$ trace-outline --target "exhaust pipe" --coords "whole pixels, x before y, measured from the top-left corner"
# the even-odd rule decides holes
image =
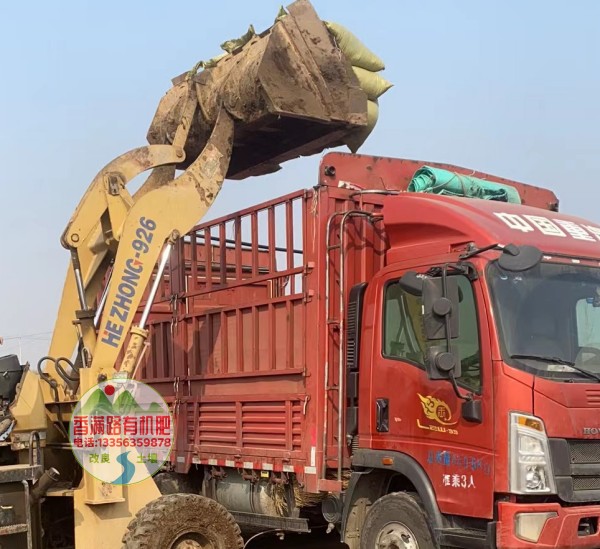
[[[38,481],[30,491],[30,501],[32,505],[36,505],[47,492],[48,490],[58,482],[60,478],[60,474],[58,470],[52,467],[43,473]]]

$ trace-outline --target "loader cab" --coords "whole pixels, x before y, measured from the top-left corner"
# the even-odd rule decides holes
[[[23,374],[24,366],[20,364],[19,358],[16,355],[13,354],[0,357],[0,399],[3,415],[8,405],[13,401],[16,394],[18,384]]]
[[[12,354],[0,357],[0,465],[12,464],[16,461],[14,452],[10,452],[10,442],[9,437],[15,425],[15,422],[10,409],[11,404],[14,402],[17,392],[18,386],[22,381],[25,367],[21,364],[17,355]]]

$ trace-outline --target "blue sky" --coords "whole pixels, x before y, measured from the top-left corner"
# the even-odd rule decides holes
[[[53,323],[68,258],[58,239],[79,199],[98,170],[117,155],[145,143],[145,134],[160,97],[170,87],[170,79],[218,52],[221,41],[243,34],[251,22],[258,31],[269,27],[281,4],[274,1],[230,2],[87,1],[35,2],[1,2],[0,7],[0,143],[2,212],[0,216],[0,337],[41,334],[21,340],[24,358],[33,362],[44,352]],[[452,163],[552,188],[561,200],[561,210],[599,222],[597,168],[600,157],[600,108],[600,36],[597,30],[600,4],[594,0],[571,2],[548,0],[463,1],[459,0],[387,1],[313,0],[320,17],[345,24],[386,61],[385,75],[396,86],[380,100],[380,122],[360,152]],[[290,161],[281,172],[265,178],[227,183],[210,215],[211,218],[315,183],[319,157]],[[18,339],[7,340],[0,351],[15,352]]]

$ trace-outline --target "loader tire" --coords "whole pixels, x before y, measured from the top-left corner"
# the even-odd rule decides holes
[[[223,506],[208,498],[193,494],[174,494],[159,497],[142,508],[128,526],[128,530],[123,539],[122,549],[243,549],[244,544],[239,527],[233,518]]]

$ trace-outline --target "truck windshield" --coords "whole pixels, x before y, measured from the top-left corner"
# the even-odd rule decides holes
[[[496,262],[488,267],[487,275],[492,294],[494,314],[499,328],[503,351],[506,360],[535,374],[549,377],[574,378],[600,376],[600,269],[573,264],[542,263],[531,270],[517,273],[502,270]]]

